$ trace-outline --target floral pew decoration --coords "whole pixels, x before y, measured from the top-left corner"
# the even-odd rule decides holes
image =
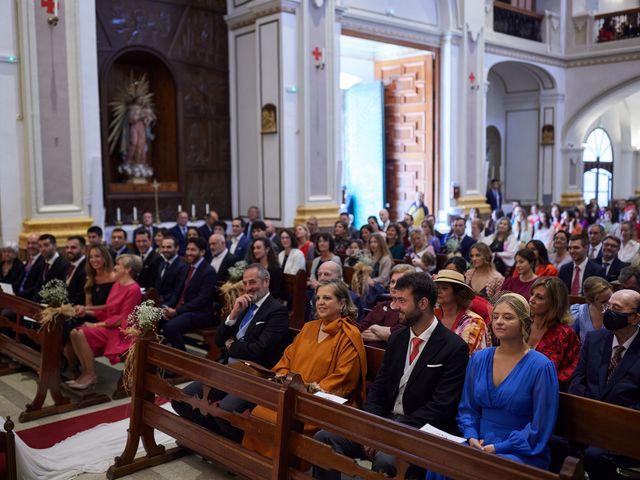
[[[69,302],[69,296],[66,283],[59,279],[53,279],[46,283],[39,292],[40,297],[47,306],[40,314],[40,329],[50,333],[54,328],[58,321],[62,321],[75,316],[75,309]]]
[[[125,355],[126,357],[122,377],[122,382],[124,389],[128,392],[132,384],[134,376],[134,367],[137,354],[137,339],[143,336],[152,338],[159,341],[158,328],[159,323],[163,316],[162,308],[156,307],[154,300],[147,300],[135,307],[134,311],[128,316],[128,326],[124,333],[129,338],[133,339]]]
[[[242,295],[243,291],[243,284],[242,280],[244,272],[247,268],[249,264],[243,260],[237,262],[228,270],[229,276],[229,280],[220,287],[220,292],[222,296],[223,302],[222,310],[219,317],[223,319],[229,315],[238,297]]]

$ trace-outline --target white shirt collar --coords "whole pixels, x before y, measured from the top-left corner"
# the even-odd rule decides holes
[[[50,265],[48,266],[50,266],[54,265],[53,264],[57,259],[60,256],[58,252],[55,252],[54,256],[50,259],[45,261]]]
[[[625,353],[629,348],[637,336],[640,330],[640,329],[636,328],[636,330],[634,334],[621,345],[625,348]],[[612,349],[619,345],[619,341],[616,335],[614,333],[613,338]]]
[[[584,260],[579,264],[577,265],[580,269],[581,274],[582,273],[585,271],[586,265],[587,264],[589,260],[588,256],[586,256]],[[574,261],[574,263],[574,268],[576,265]]]
[[[79,259],[74,262],[72,262],[72,264],[76,269],[80,264],[81,262],[85,260],[85,256],[84,255],[79,258]]]

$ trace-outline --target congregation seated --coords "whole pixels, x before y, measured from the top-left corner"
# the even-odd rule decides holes
[[[426,246],[431,246],[433,250],[433,254],[441,251],[442,247],[440,240],[437,235],[434,225],[433,221],[428,217],[421,222],[421,229],[424,235],[424,242]]]
[[[536,280],[532,286],[529,302],[532,321],[531,332],[527,340],[530,347],[543,354],[549,358],[555,366],[560,386],[564,389],[576,368],[580,349],[580,340],[571,326],[573,320],[569,312],[568,292],[563,282],[556,277],[541,277]]]
[[[619,275],[622,269],[629,265],[621,261],[618,257],[618,253],[620,248],[621,242],[619,238],[612,235],[608,235],[603,239],[602,246],[602,254],[593,261],[603,266],[604,272],[604,278],[610,283],[618,280]]]
[[[288,327],[289,321],[287,309],[269,293],[269,271],[260,264],[250,264],[243,274],[243,294],[237,298],[229,315],[216,331],[216,344],[224,350],[223,362],[231,365],[242,360],[254,362],[265,368],[272,368],[282,355],[288,341]],[[213,431],[239,442],[242,438],[242,431],[234,427],[223,419],[201,414],[199,410],[194,410],[189,404],[173,401],[172,406],[179,415],[189,419]],[[231,412],[242,412],[253,406],[250,402],[236,397],[220,390],[211,389],[208,398],[209,403],[219,402],[219,408]],[[184,389],[185,395],[203,397],[203,387],[199,382],[193,382]]]
[[[27,249],[28,258],[25,264],[24,274],[19,287],[16,292],[18,296],[30,300],[34,300],[42,284],[42,280],[44,265],[44,257],[41,255],[39,245],[39,234],[33,233],[27,237]]]
[[[321,391],[345,398],[349,405],[360,407],[364,403],[367,362],[364,344],[356,323],[357,310],[351,300],[347,286],[341,281],[335,282],[321,282],[316,289],[316,314],[318,319],[305,324],[292,343],[285,350],[280,360],[272,369],[278,378],[294,372],[299,374],[306,385],[311,385]],[[246,434],[243,440],[244,446],[265,456],[273,456],[273,445],[267,438],[253,434]],[[252,416],[272,423],[276,422],[277,412],[259,404],[252,412]],[[313,425],[305,425],[305,433],[310,434],[317,430]]]
[[[640,266],[630,265],[621,270],[617,281],[617,285],[625,289],[629,289],[634,290],[640,293]]]
[[[284,229],[280,234],[280,242],[282,246],[282,250],[278,254],[278,260],[284,274],[296,275],[301,270],[306,270],[306,259],[304,254],[298,247],[298,241],[292,229]]]
[[[374,233],[369,240],[369,249],[373,262],[373,271],[368,281],[369,287],[380,286],[383,290],[387,288],[389,282],[391,270],[394,264],[388,247],[385,238],[379,233]]]
[[[163,261],[156,278],[155,287],[159,296],[160,305],[162,308],[166,307],[175,308],[182,291],[182,279],[186,277],[188,267],[185,261],[180,258],[178,254],[178,246],[177,241],[173,236],[169,234],[161,239],[160,249]]]
[[[492,252],[486,244],[482,243],[476,243],[470,250],[470,259],[471,267],[465,273],[465,281],[474,290],[477,295],[490,299],[503,288],[504,277],[496,269],[492,261]]]
[[[88,228],[86,233],[87,241],[89,245],[104,245],[103,238],[103,232],[102,228],[96,225],[93,225]]]
[[[73,305],[84,305],[86,300],[85,295],[85,287],[87,276],[85,249],[86,243],[84,237],[74,235],[67,238],[65,250],[65,255],[68,265],[66,275],[64,280],[69,294],[69,302]]]
[[[172,237],[171,233],[170,233],[169,229],[165,228],[159,228],[155,231],[154,236],[154,244],[158,246],[158,247],[162,244],[162,240],[170,236]],[[177,245],[177,241],[176,239],[176,243]]]
[[[503,217],[496,223],[496,232],[484,238],[483,243],[488,245],[493,255],[493,262],[498,272],[504,276],[508,268],[514,267],[515,259],[515,255],[518,249],[518,242],[512,232],[512,227],[508,218]]]
[[[601,263],[596,260],[601,258],[603,254],[603,247],[602,243],[605,235],[604,227],[598,223],[594,223],[588,226],[587,233],[589,245],[588,248],[588,257],[592,260],[596,261],[596,263]]]
[[[305,261],[312,261],[315,255],[315,247],[313,243],[310,239],[310,234],[309,230],[306,225],[302,224],[298,224],[295,228],[295,234],[299,249],[303,254],[305,258]]]
[[[177,240],[179,249],[179,254],[181,257],[185,257],[187,242],[187,237],[189,216],[186,211],[181,211],[177,213],[176,221],[176,225],[169,229],[169,233]]]
[[[315,242],[315,257],[313,260],[309,274],[308,286],[314,290],[317,286],[318,281],[317,274],[319,266],[328,261],[332,261],[339,264],[341,263],[340,258],[333,253],[334,244],[333,243],[333,239],[331,235],[327,233],[319,233]]]
[[[630,263],[640,249],[640,243],[635,240],[637,236],[636,231],[636,227],[629,221],[625,221],[620,223],[620,232],[621,246],[617,257],[623,262]]]
[[[399,278],[396,284],[392,307],[398,311],[400,321],[405,327],[393,333],[389,339],[382,364],[370,389],[363,407],[366,412],[393,420],[408,426],[420,428],[427,423],[451,433],[458,433],[455,419],[469,358],[467,344],[459,337],[442,325],[434,316],[437,288],[429,276],[422,273],[409,273]],[[315,434],[314,439],[329,445],[340,454],[353,458],[369,458],[372,462],[372,469],[392,477],[396,475],[394,459],[390,454],[361,445],[330,432],[322,430]],[[340,472],[313,468],[314,477],[327,480],[340,479]]]
[[[405,256],[405,249],[404,245],[400,236],[400,229],[397,223],[392,223],[387,226],[386,232],[386,241],[391,255],[394,260],[403,260]]]
[[[360,321],[359,326],[365,345],[385,349],[391,334],[404,326],[399,321],[399,313],[391,307],[392,300],[376,302],[371,311]],[[394,292],[396,284],[399,278],[408,273],[415,273],[416,269],[412,265],[406,264],[400,264],[394,266],[391,271],[391,276],[389,286],[389,290],[392,297]]]
[[[155,284],[161,267],[163,263],[163,259],[160,254],[155,251],[152,246],[152,238],[148,230],[141,228],[134,231],[134,239],[135,245],[142,262],[142,270],[137,280],[141,288],[146,289],[152,288]]]
[[[341,256],[345,254],[350,242],[349,230],[348,229],[348,224],[340,220],[339,220],[334,223],[333,237],[334,243],[334,248],[333,250],[335,254]]]
[[[565,284],[568,290],[571,295],[582,295],[583,291],[583,284],[586,279],[592,276],[604,277],[604,270],[601,265],[589,259],[587,255],[587,238],[578,234],[570,237],[568,250],[572,260],[572,262],[564,265],[560,268],[558,276]]]
[[[126,254],[134,254],[134,252],[128,247],[127,242],[127,233],[123,228],[117,227],[113,229],[111,236],[110,253],[115,264],[116,259],[121,255]]]
[[[200,236],[205,239],[209,239],[215,233],[215,224],[219,221],[219,217],[218,213],[214,210],[210,210],[207,214],[206,212],[205,221],[203,225],[199,227]]]
[[[360,261],[360,257],[363,253],[363,244],[362,240],[358,239],[352,239],[345,253],[346,257],[344,259],[344,266],[353,267]]]
[[[246,256],[248,264],[259,263],[265,267],[269,272],[270,277],[269,290],[275,298],[281,299],[283,294],[283,272],[281,268],[272,245],[268,239],[259,237],[254,240],[251,244]]]
[[[324,262],[318,269],[318,283],[325,282],[332,282],[343,281],[343,271],[341,265],[334,262]],[[307,322],[311,320],[315,320],[315,309],[316,295],[314,290],[308,289],[305,305],[305,316],[304,321]],[[353,318],[358,323],[363,316],[364,310],[361,297],[349,288],[349,294],[353,303],[357,310],[357,315]]]
[[[533,238],[533,228],[522,207],[518,207],[513,211],[512,222],[513,234],[520,245],[525,244]]]
[[[11,285],[14,292],[18,292],[22,281],[25,270],[24,264],[18,259],[18,245],[14,242],[5,242],[5,243],[0,251],[1,255],[0,280],[0,283],[5,283]]]
[[[469,309],[472,300],[475,296],[474,291],[465,283],[463,275],[459,272],[443,268],[434,279],[437,287],[437,306],[434,311],[436,318],[446,327],[464,340],[468,346],[470,354],[491,345],[491,338],[483,318]]]
[[[601,277],[589,277],[584,284],[584,295],[587,302],[583,304],[575,304],[570,306],[570,312],[573,318],[573,327],[582,344],[584,344],[585,338],[588,333],[595,330],[599,330],[603,325],[603,310],[608,303],[613,291],[611,284]]]
[[[555,425],[559,407],[559,389],[554,366],[548,358],[529,347],[527,339],[531,326],[529,307],[525,298],[517,294],[507,293],[499,298],[494,309],[492,323],[495,335],[500,342],[499,346],[485,349],[472,356],[468,366],[457,418],[460,431],[471,447],[482,451],[543,469],[549,469],[550,451],[548,444]],[[441,477],[430,473],[427,480]]]
[[[244,232],[245,226],[244,220],[240,217],[236,217],[232,219],[231,228],[232,233],[227,243],[228,248],[230,253],[240,260],[244,260],[246,256],[251,240]]]
[[[606,306],[603,322],[605,328],[590,332],[586,336],[580,355],[579,362],[568,389],[569,393],[629,408],[640,410],[640,337],[637,332],[640,321],[640,294],[636,291],[624,289],[612,294]],[[640,466],[640,461],[613,454],[601,448],[589,447],[584,451],[585,468],[591,479],[611,479],[622,478],[616,469]]]
[[[375,232],[370,224],[365,224],[360,227],[359,232],[359,238],[362,240],[364,249],[368,250],[368,243],[371,236]]]
[[[230,253],[227,247],[224,235],[216,232],[209,236],[208,241],[210,256],[210,264],[216,272],[218,282],[226,282],[229,278],[229,270],[237,261],[236,257]]]
[[[553,240],[553,236],[555,231],[551,224],[548,213],[542,209],[539,213],[537,223],[535,223],[534,229],[533,240],[537,240],[541,242],[547,249],[552,246]]]
[[[553,239],[553,251],[549,255],[549,259],[555,268],[559,271],[562,266],[571,262],[572,260],[568,250],[568,246],[570,236],[566,231],[560,230],[555,233]]]
[[[502,290],[520,294],[528,300],[530,295],[531,287],[538,277],[534,272],[536,265],[536,261],[535,254],[529,249],[523,248],[516,253],[515,260],[515,265],[514,272],[517,272],[517,276],[511,276],[506,279],[502,286]]]
[[[185,277],[181,278],[181,292],[175,307],[167,306],[163,308],[163,319],[161,326],[165,339],[171,346],[180,350],[186,350],[184,338],[184,334],[199,328],[206,328],[214,325],[214,302],[216,298],[216,272],[205,260],[204,255],[208,244],[200,237],[188,239],[185,256],[189,267]]]
[[[69,387],[81,390],[85,389],[98,382],[95,367],[95,357],[104,355],[112,364],[119,363],[122,354],[128,350],[131,340],[124,332],[127,327],[128,317],[140,302],[142,298],[140,288],[135,279],[143,267],[140,260],[136,255],[124,254],[117,258],[114,270],[114,283],[110,291],[104,309],[93,309],[81,306],[76,307],[76,318],[94,317],[98,322],[87,322],[71,331],[70,339],[73,350],[81,365],[82,373],[74,380],[67,382]]]
[[[481,316],[487,326],[490,326],[492,307],[493,309],[491,302],[486,298],[480,295],[475,295],[472,300],[469,309],[473,312]],[[467,270],[467,262],[461,257],[455,256],[448,259],[445,263],[442,270],[451,270],[459,273],[464,276]]]
[[[411,246],[407,253],[413,266],[420,271],[429,271],[427,266],[422,262],[422,258],[427,252],[435,256],[436,252],[434,249],[432,244],[428,244],[426,241],[425,235],[423,231],[418,229],[413,229],[410,234],[410,240]]]

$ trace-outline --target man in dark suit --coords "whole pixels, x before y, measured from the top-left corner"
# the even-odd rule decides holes
[[[442,253],[454,253],[459,252],[468,262],[471,248],[476,242],[473,238],[465,234],[466,223],[463,217],[455,217],[452,223],[451,230],[443,239],[442,248]],[[447,244],[450,240],[453,242],[448,246]],[[456,245],[456,241],[457,245],[454,249],[453,245]]]
[[[619,285],[623,288],[633,290],[640,293],[640,267],[635,265],[628,265],[621,270],[619,275],[618,280]]]
[[[640,293],[626,289],[614,293],[610,298],[608,307],[603,318],[604,328],[588,333],[581,349],[579,363],[569,385],[569,393],[633,409],[640,410],[640,335],[638,335],[640,319]],[[584,455],[585,467],[591,479],[611,479],[622,478],[617,475],[616,468],[621,467],[639,466],[639,461],[611,454],[602,449],[589,446]]]
[[[269,294],[269,271],[260,264],[251,264],[243,274],[244,293],[236,301],[231,312],[223,324],[216,329],[216,344],[226,349],[226,360],[230,363],[240,360],[252,361],[266,368],[272,368],[281,357],[288,340],[288,310]],[[191,420],[211,430],[224,435],[238,442],[241,442],[243,432],[222,419],[202,414],[187,404],[174,401],[172,405],[178,414]],[[253,406],[250,402],[219,390],[211,390],[208,397],[209,402],[220,401],[219,408],[231,412],[241,412]],[[195,382],[183,389],[185,394],[202,398],[203,392],[201,383]]]
[[[217,273],[218,282],[226,282],[229,278],[229,268],[233,266],[237,261],[236,257],[229,252],[227,248],[224,236],[220,234],[214,234],[209,237],[208,243],[212,258],[211,265]]]
[[[204,259],[205,251],[207,247],[206,242],[200,236],[187,240],[186,259],[189,266],[186,277],[183,277],[181,293],[175,308],[165,306],[163,313],[166,320],[163,326],[164,335],[168,343],[175,348],[185,351],[184,334],[195,329],[213,326],[214,302],[216,298],[216,286],[217,280],[215,271]]]
[[[159,248],[159,245],[155,245],[155,236],[159,228],[153,225],[153,215],[151,211],[144,211],[142,214],[142,223],[140,228],[145,230],[149,232],[150,237],[152,241],[152,248]]]
[[[248,247],[251,241],[250,237],[244,233],[244,220],[240,217],[232,218],[232,234],[228,243],[229,252],[235,256],[239,260],[244,260],[247,252]]]
[[[57,244],[56,237],[50,234],[44,234],[39,237],[38,243],[41,255],[43,256],[45,261],[42,273],[42,285],[54,279],[58,279],[64,281],[66,280],[69,264],[57,251]]]
[[[86,265],[85,250],[86,242],[83,236],[70,236],[67,240],[65,254],[69,264],[65,280],[69,293],[69,299],[71,304],[76,305],[85,305],[85,292],[84,288],[86,281]]]
[[[602,266],[588,259],[587,254],[587,238],[580,235],[574,235],[570,237],[568,248],[569,253],[573,261],[560,267],[559,277],[565,284],[568,290],[571,295],[583,295],[583,284],[586,279],[593,276],[605,277],[604,270]]]
[[[176,239],[178,243],[179,249],[178,248],[179,255],[184,257],[186,252],[187,238],[187,226],[189,218],[188,214],[185,210],[178,213],[176,225],[169,230],[172,236]]]
[[[160,264],[155,286],[160,298],[160,307],[166,307],[175,308],[180,296],[182,289],[182,285],[181,280],[186,277],[189,268],[185,261],[178,256],[178,247],[176,239],[172,235],[168,235],[163,238],[160,248],[162,256],[164,261]]]
[[[500,192],[501,183],[499,179],[492,179],[489,188],[486,193],[486,202],[490,205],[492,213],[495,210],[501,210],[502,206],[503,199],[501,191]]]
[[[588,250],[588,256],[590,260],[594,260],[599,264],[598,259],[602,258],[603,252],[602,244],[605,233],[604,228],[599,224],[594,223],[588,227],[588,239],[589,243]]]
[[[142,261],[142,270],[137,278],[138,284],[143,288],[147,289],[152,287],[156,284],[156,279],[163,261],[162,256],[152,249],[152,239],[148,230],[139,227],[134,233],[134,242],[139,255]]]
[[[123,254],[133,254],[134,252],[129,249],[127,245],[127,234],[125,230],[121,228],[114,228],[111,235],[111,241],[110,252],[115,265],[116,258]]]
[[[370,413],[395,420],[406,425],[419,428],[428,423],[440,429],[457,434],[456,416],[469,356],[466,344],[461,338],[442,325],[435,317],[433,311],[437,296],[436,286],[429,276],[422,273],[409,273],[399,278],[396,284],[392,305],[399,313],[399,321],[408,328],[400,329],[391,335],[384,356],[383,363],[369,392],[363,409]],[[337,452],[352,458],[367,456],[372,460],[372,469],[390,476],[397,475],[393,457],[383,452],[377,452],[331,433],[322,430],[315,435],[315,439],[332,446]],[[327,471],[314,467],[314,477],[324,479],[340,479],[340,473],[336,471]]]
[[[31,300],[34,299],[42,283],[42,272],[44,268],[44,257],[41,255],[38,242],[39,236],[37,233],[32,233],[27,238],[27,252],[29,256],[25,266],[25,272],[20,286],[17,292],[18,296]]]
[[[199,229],[200,234],[204,239],[208,239],[214,232],[215,223],[219,220],[218,212],[212,210],[207,213],[205,218],[205,222]]]
[[[253,223],[261,218],[261,213],[259,207],[254,205],[249,207],[247,211],[247,220],[244,226],[244,233],[248,238],[252,238],[252,231]]]
[[[91,225],[87,230],[87,240],[90,245],[103,245],[103,232],[102,228],[96,225]]]
[[[605,278],[610,283],[617,280],[621,270],[630,265],[618,259],[617,255],[620,249],[621,241],[619,238],[612,235],[607,235],[602,242],[601,256],[593,261],[603,266]]]

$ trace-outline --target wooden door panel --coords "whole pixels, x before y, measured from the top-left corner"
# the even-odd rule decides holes
[[[432,212],[435,201],[433,147],[434,143],[433,134],[434,103],[433,94],[433,59],[430,54],[395,60],[376,62],[375,73],[377,79],[382,80],[384,85],[386,152],[385,166],[387,202],[391,204],[392,218],[401,219],[403,214],[414,200],[416,191],[425,192],[425,202]]]

